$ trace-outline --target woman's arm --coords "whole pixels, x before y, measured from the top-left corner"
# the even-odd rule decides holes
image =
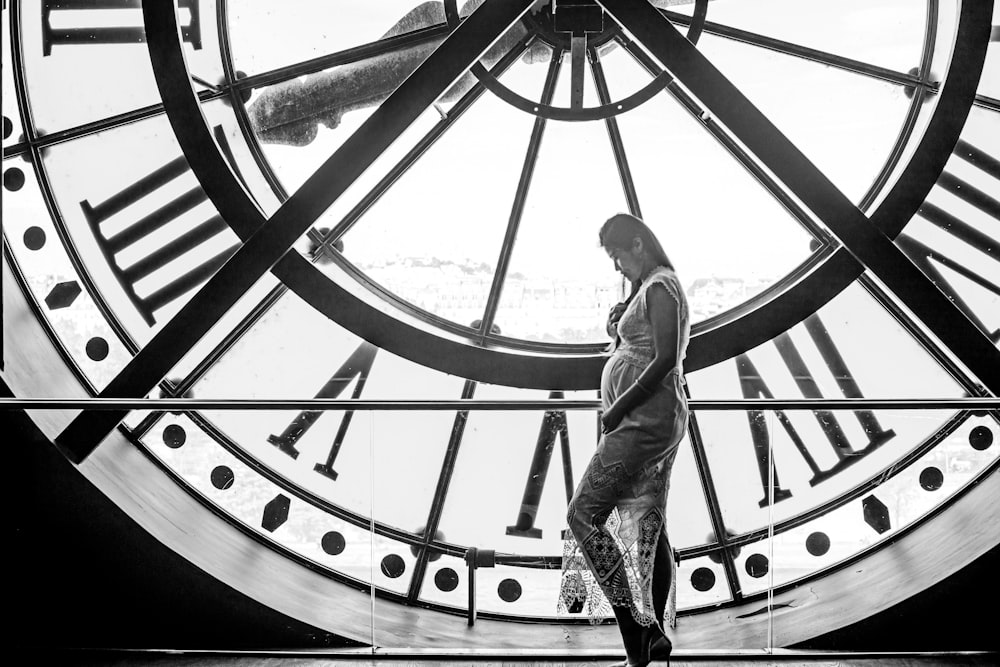
[[[654,352],[654,357],[640,375],[635,383],[620,395],[602,416],[603,428],[605,432],[612,430],[632,408],[641,403],[651,394],[666,375],[676,364],[678,329],[678,304],[662,284],[655,283],[648,288],[645,296],[647,313],[652,329]]]

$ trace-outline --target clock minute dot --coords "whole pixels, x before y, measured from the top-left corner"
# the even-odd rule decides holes
[[[21,189],[25,183],[25,174],[19,167],[12,167],[4,172],[3,179],[4,188],[10,191],[15,192]]]
[[[381,562],[380,568],[383,575],[390,578],[398,578],[405,572],[406,566],[404,560],[398,554],[391,554],[384,557]]]
[[[987,449],[992,445],[994,438],[992,431],[983,424],[972,429],[969,435],[969,443],[976,451],[983,451]]]
[[[817,557],[825,555],[829,551],[831,543],[829,536],[822,532],[813,532],[806,538],[806,550],[812,555]]]
[[[522,596],[522,587],[516,580],[509,578],[500,582],[498,586],[498,596],[504,601],[510,603],[517,601]]]
[[[210,475],[211,484],[217,489],[222,490],[227,490],[233,485],[234,479],[234,472],[228,466],[220,465],[213,469]]]
[[[326,554],[331,555],[338,555],[344,551],[346,547],[346,541],[343,535],[336,531],[329,531],[322,536],[321,541],[321,547]]]
[[[753,578],[760,578],[766,575],[769,570],[769,562],[766,556],[759,554],[753,554],[747,558],[745,565],[746,572]]]
[[[459,577],[456,571],[451,568],[443,568],[435,574],[434,579],[435,584],[438,589],[444,592],[450,592],[456,589],[459,583]]]
[[[102,361],[107,358],[109,351],[109,346],[106,340],[101,337],[92,337],[87,343],[85,349],[87,356],[94,361]]]
[[[165,445],[172,449],[177,449],[184,445],[186,441],[186,431],[182,426],[175,424],[169,424],[163,431],[162,439]]]
[[[704,567],[699,567],[692,572],[691,579],[692,586],[696,591],[705,592],[713,588],[716,582],[716,575],[711,569]]]
[[[942,472],[939,468],[931,466],[926,468],[920,473],[919,480],[920,486],[927,491],[935,491],[941,488],[943,484],[944,477]]]
[[[47,239],[45,231],[40,226],[31,226],[23,233],[23,243],[29,250],[36,251],[44,247]]]

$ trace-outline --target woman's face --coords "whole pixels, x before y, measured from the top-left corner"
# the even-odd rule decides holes
[[[643,264],[643,259],[641,247],[634,243],[632,249],[628,250],[619,248],[605,248],[608,255],[612,260],[617,271],[621,272],[627,279],[634,282],[639,279],[642,274]]]

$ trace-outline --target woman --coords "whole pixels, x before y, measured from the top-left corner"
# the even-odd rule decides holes
[[[664,624],[674,627],[674,559],[666,536],[665,513],[670,471],[687,424],[688,415],[682,366],[689,335],[688,309],[684,293],[671,264],[654,234],[635,215],[617,214],[606,221],[599,232],[600,243],[633,287],[627,301],[612,308],[608,324],[609,333],[616,336],[613,354],[604,367],[601,384],[603,411],[601,440],[569,506],[567,518],[573,538],[566,541],[561,604],[565,609],[581,609],[585,604],[592,617],[606,615],[608,602],[621,631],[629,666],[640,666],[669,656],[672,645],[664,633]]]

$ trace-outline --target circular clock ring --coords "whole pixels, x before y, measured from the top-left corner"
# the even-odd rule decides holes
[[[649,100],[664,89],[674,79],[667,72],[660,72],[644,87],[620,101],[605,103],[595,107],[575,108],[560,107],[530,100],[516,93],[502,83],[478,61],[469,69],[488,90],[509,104],[527,113],[550,120],[571,121],[586,121],[607,119],[634,109]],[[565,32],[556,31],[551,14],[543,12],[541,17],[531,14],[524,18],[533,28],[536,36],[555,50],[553,57],[558,58],[572,46]],[[618,25],[609,19],[610,25],[605,24],[600,32],[587,37],[587,48],[595,54],[614,40],[626,39]],[[693,18],[687,33],[687,39],[696,45],[704,26],[708,0],[697,0]],[[444,6],[449,25],[453,29],[460,23],[460,18],[456,0],[444,0]]]
[[[566,350],[566,345],[530,345],[494,334],[431,321],[381,297],[352,279],[347,261],[336,261],[343,272],[339,281],[328,277],[297,252],[287,252],[272,268],[272,272],[310,305],[362,338],[393,353],[441,371],[488,383],[543,389],[583,390],[596,388],[604,358],[597,346],[589,354]],[[242,187],[216,145],[190,83],[178,34],[175,8],[165,2],[143,6],[153,67],[169,120],[190,167],[222,216],[244,240],[266,222],[263,214]],[[981,71],[990,32],[981,28],[989,22],[989,10],[979,3],[965,2],[961,5],[954,50],[936,108],[909,162],[870,219],[871,224],[892,239],[917,210],[940,175],[969,113],[978,81],[966,73]],[[687,370],[697,370],[751,349],[795,325],[837,295],[863,273],[865,267],[844,248],[817,254],[797,271],[752,302],[713,323],[712,328],[694,327],[686,363]],[[837,213],[860,213],[852,206]]]

